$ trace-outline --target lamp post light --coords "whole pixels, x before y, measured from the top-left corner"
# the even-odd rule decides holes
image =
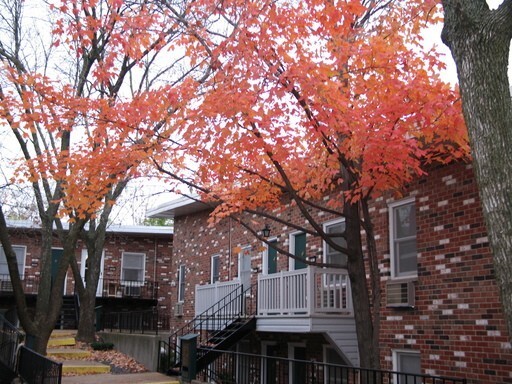
[[[262,234],[263,237],[268,238],[270,236],[270,232],[271,230],[268,224],[265,224],[265,227],[261,230]]]

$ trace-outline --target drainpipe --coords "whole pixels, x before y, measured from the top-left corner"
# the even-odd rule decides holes
[[[154,268],[153,283],[157,282],[156,281],[157,269],[157,240],[155,237],[154,242]]]
[[[232,219],[233,218],[229,217],[229,227],[228,232],[229,230],[228,237],[228,244],[229,248],[228,253],[229,257],[228,266],[228,276],[230,282],[232,278],[231,266],[232,256],[232,241],[231,237],[232,225]]]

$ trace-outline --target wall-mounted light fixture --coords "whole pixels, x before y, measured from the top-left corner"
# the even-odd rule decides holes
[[[263,237],[268,238],[270,236],[270,232],[271,230],[268,224],[265,224],[264,228],[261,230],[262,234]]]

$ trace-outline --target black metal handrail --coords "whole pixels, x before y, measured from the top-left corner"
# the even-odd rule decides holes
[[[244,291],[242,286],[240,285],[217,302],[190,321],[189,323],[180,328],[171,335],[168,342],[175,364],[181,363],[180,337],[192,333],[198,335],[197,341],[200,346],[207,343],[210,331],[217,331],[225,328],[235,320],[241,317],[253,317],[256,313],[256,308],[253,291],[255,290],[256,285],[251,286]],[[249,298],[253,300],[245,300]]]
[[[356,384],[467,384],[467,379],[461,378],[446,377],[382,370],[368,369],[325,363],[321,362],[283,358],[221,350],[212,350],[218,353],[218,358],[198,372],[198,379],[207,382],[211,380],[225,384],[270,382],[277,383],[285,383],[289,382],[302,383],[329,384],[333,383]],[[203,348],[199,348],[199,354]]]
[[[171,368],[172,363],[174,360],[174,356],[172,353],[169,343],[164,340],[159,340],[159,347],[157,367],[158,372],[168,373]]]
[[[18,372],[21,378],[26,382],[30,384],[61,384],[62,370],[62,363],[56,362],[24,346],[20,347],[18,366]]]
[[[134,333],[141,334],[148,333],[157,334],[163,331],[168,332],[170,328],[170,318],[168,314],[162,314],[156,308],[151,310],[141,311],[108,312],[103,314],[102,321],[102,327],[104,330],[115,331],[122,333]]]
[[[4,316],[0,314],[0,362],[8,369],[14,373],[16,368],[16,360],[17,346],[21,343],[23,339],[23,335],[16,327],[6,320]]]

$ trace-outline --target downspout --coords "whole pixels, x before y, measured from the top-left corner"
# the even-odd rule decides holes
[[[154,242],[154,269],[153,284],[156,283],[157,267],[157,240],[155,237]]]
[[[232,279],[232,268],[231,264],[232,260],[232,241],[231,237],[232,225],[232,219],[233,218],[229,217],[229,224],[228,243],[229,249],[228,251],[229,259],[228,269],[229,273],[228,276],[229,280],[227,281],[231,281]]]

